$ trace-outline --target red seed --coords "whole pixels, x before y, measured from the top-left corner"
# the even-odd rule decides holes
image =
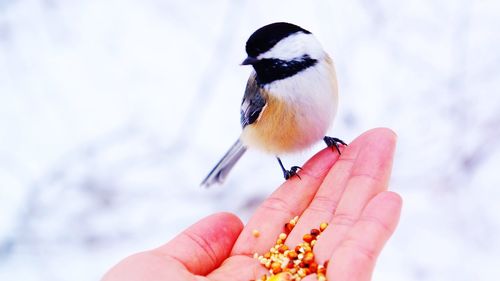
[[[303,237],[303,241],[304,241],[308,243],[309,243],[315,238],[310,234],[305,234]]]
[[[318,264],[315,262],[313,262],[309,264],[309,268],[312,273],[316,273],[318,269]]]
[[[278,249],[278,251],[279,253],[283,253],[290,248],[287,247],[289,246],[283,245],[281,245]]]

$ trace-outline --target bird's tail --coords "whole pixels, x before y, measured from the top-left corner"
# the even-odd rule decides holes
[[[237,162],[246,151],[247,149],[242,143],[239,138],[226,153],[223,157],[210,172],[207,176],[202,182],[201,185],[207,188],[216,183],[218,184],[222,184],[231,170]]]

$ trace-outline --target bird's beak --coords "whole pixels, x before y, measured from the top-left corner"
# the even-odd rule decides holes
[[[249,56],[240,64],[243,65],[252,65],[259,61],[258,59],[254,57]]]

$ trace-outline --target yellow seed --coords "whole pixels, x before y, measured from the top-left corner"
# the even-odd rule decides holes
[[[266,267],[269,273],[256,280],[257,281],[299,281],[310,274],[317,274],[317,280],[326,281],[326,272],[327,262],[323,265],[319,265],[314,261],[315,257],[312,251],[317,242],[318,238],[327,227],[329,223],[323,222],[318,228],[314,228],[303,236],[303,241],[291,249],[284,243],[293,227],[297,224],[299,217],[297,216],[285,224],[283,232],[278,235],[275,245],[272,246],[268,252],[261,255],[254,253],[253,257]],[[255,228],[251,233],[256,238],[260,236],[260,232]]]
[[[293,251],[288,251],[287,253],[287,257],[290,259],[296,259],[298,255],[297,256],[297,252]]]
[[[282,270],[281,264],[278,262],[275,262],[271,263],[270,271],[271,270],[273,274],[277,274],[281,272]]]
[[[310,251],[309,251],[305,253],[303,258],[302,260],[305,264],[309,264],[313,262],[314,260],[314,254]]]
[[[317,272],[319,277],[320,274],[324,275],[325,273],[326,275],[326,268],[322,265],[318,265]]]
[[[305,269],[304,268],[300,268],[297,273],[300,277],[305,277],[306,275]]]
[[[268,279],[266,280],[271,281],[291,281],[293,280],[293,276],[289,273],[287,272],[283,272],[272,276]]]
[[[283,256],[280,260],[281,264],[281,266],[284,270],[287,267],[290,261],[288,258],[284,257]]]
[[[320,231],[322,232],[327,228],[328,224],[329,223],[324,222],[320,224]]]
[[[306,244],[306,245],[303,246],[303,247],[304,252],[308,252],[313,250],[312,249],[311,246],[310,246]],[[315,241],[314,239],[313,241]]]
[[[283,233],[281,233],[278,238],[282,240],[285,240],[287,238],[287,234]]]

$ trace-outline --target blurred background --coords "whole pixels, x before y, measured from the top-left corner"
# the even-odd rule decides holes
[[[250,68],[241,66],[246,38],[258,27],[276,21],[290,21],[314,32],[336,63],[340,92],[340,110],[331,134],[348,141],[372,127],[390,127],[400,135],[391,188],[404,197],[404,208],[399,228],[379,259],[373,280],[492,280],[500,276],[500,68],[500,2],[492,0],[400,1],[379,0],[335,1],[190,1],[146,0],[142,1],[0,0],[0,280],[98,280],[104,272],[126,255],[160,245],[197,220],[216,211],[231,211],[246,221],[254,209],[283,180],[275,158],[252,151],[237,165],[225,186],[204,190],[198,185],[240,133],[239,106]],[[303,163],[322,145],[284,160],[290,165]]]

